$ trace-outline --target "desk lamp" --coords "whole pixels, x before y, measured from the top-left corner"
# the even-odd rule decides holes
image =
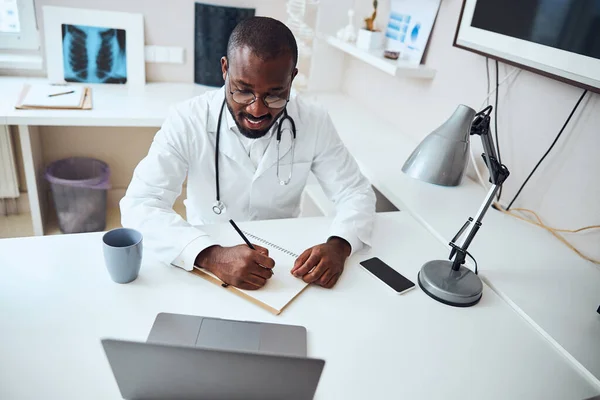
[[[491,105],[477,113],[472,109],[464,105],[459,105],[454,114],[443,124],[425,138],[412,153],[403,166],[402,171],[412,177],[426,182],[446,186],[456,186],[461,183],[468,161],[470,135],[480,135],[484,150],[482,156],[488,168],[492,185],[474,220],[471,216],[450,242],[451,249],[449,259],[429,261],[422,266],[418,276],[418,282],[423,291],[435,300],[451,306],[466,307],[477,304],[482,296],[483,285],[477,274],[477,266],[474,272],[464,266],[466,256],[470,255],[467,250],[478,230],[482,225],[481,221],[492,203],[495,195],[509,174],[508,168],[498,162],[492,138],[489,132]],[[461,243],[456,244],[468,227],[470,230]]]

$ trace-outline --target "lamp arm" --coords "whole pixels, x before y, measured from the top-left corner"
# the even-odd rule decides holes
[[[484,151],[482,155],[488,169],[490,176],[490,183],[501,186],[509,175],[507,167],[500,163],[497,156],[494,143],[490,131],[490,117],[492,106],[489,106],[475,115],[471,128],[470,135],[476,135],[480,136]]]
[[[463,265],[467,254],[467,250],[482,224],[482,221],[487,211],[490,207],[497,192],[501,186],[510,174],[506,166],[498,162],[493,141],[489,131],[490,121],[490,115],[492,107],[488,106],[487,108],[476,114],[475,118],[471,127],[471,135],[479,135],[483,144],[484,152],[482,156],[488,168],[492,185],[474,220],[471,216],[451,241],[450,246],[452,247],[449,258],[451,260],[456,255],[453,262],[452,269],[458,271],[461,265]],[[455,243],[469,225],[471,228],[464,240],[459,246]]]
[[[497,160],[497,157],[494,144],[492,137],[489,132],[489,128],[479,135],[483,146],[484,152],[481,157],[483,157],[489,172],[490,176],[490,182],[494,185],[499,184],[497,181],[497,174],[496,170],[497,166],[493,164],[492,160]],[[488,155],[486,159],[485,155]]]
[[[458,245],[454,242],[459,238],[455,236],[455,239],[449,244],[452,248],[449,258],[451,260],[456,253],[456,257],[453,262],[452,268],[456,271],[463,265],[467,254],[467,250],[482,224],[482,220],[490,207],[496,194],[500,187],[499,185],[493,185],[488,192],[485,199],[477,213],[475,218],[475,222],[471,225],[471,228],[462,243]],[[469,217],[468,223],[473,221],[473,218]],[[460,233],[456,235],[460,237]]]

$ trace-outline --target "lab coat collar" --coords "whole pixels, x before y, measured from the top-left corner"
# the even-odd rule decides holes
[[[226,105],[226,110],[224,110],[224,112],[226,115],[227,126],[229,130],[233,130],[234,131],[239,132],[239,130],[231,113],[227,108],[227,106]]]
[[[273,127],[271,139],[263,157],[257,168],[255,179],[261,175],[276,164],[278,160],[277,147],[277,128],[283,114],[274,125]],[[303,124],[302,114],[295,95],[294,93],[290,98],[286,108],[288,115],[294,120],[296,128],[297,137],[300,136]],[[286,159],[286,157],[291,150],[289,148],[287,151],[283,152],[279,155],[280,159]],[[285,122],[284,129],[289,122]]]
[[[278,126],[281,120],[282,115],[273,126],[273,128],[271,131],[271,139],[263,157],[257,168],[255,179],[261,175],[270,168],[276,164],[278,160],[277,147],[278,142],[277,139],[277,132]],[[283,160],[289,152],[289,150],[284,153],[282,153],[278,156]],[[289,108],[288,113],[289,115]]]
[[[254,175],[255,167],[246,152],[242,144],[233,132],[229,129],[223,129],[223,127],[230,127],[229,119],[231,115],[226,106],[223,111],[222,125],[219,148],[220,153],[226,156],[242,166],[249,175]],[[216,139],[216,133],[219,115],[224,99],[224,87],[220,87],[214,94],[208,105],[207,116],[207,133]]]

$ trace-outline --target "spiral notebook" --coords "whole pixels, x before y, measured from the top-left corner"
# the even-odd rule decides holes
[[[309,285],[290,273],[298,254],[274,243],[264,238],[242,229],[244,233],[252,243],[265,247],[269,250],[269,255],[275,262],[274,275],[270,278],[265,286],[257,290],[245,290],[230,286],[222,288],[242,297],[247,300],[277,315]],[[232,246],[244,243],[237,233],[228,225],[203,226],[202,229],[208,233],[223,246]],[[195,267],[192,273],[206,279],[215,284],[222,285],[222,281],[214,275],[205,270]]]

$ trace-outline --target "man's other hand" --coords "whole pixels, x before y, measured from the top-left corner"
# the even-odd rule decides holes
[[[326,288],[332,288],[337,282],[343,271],[345,262],[351,252],[351,245],[345,240],[338,237],[331,237],[326,243],[320,244],[312,247],[304,251],[296,260],[291,272],[295,276],[301,278],[308,283],[314,283]]]

